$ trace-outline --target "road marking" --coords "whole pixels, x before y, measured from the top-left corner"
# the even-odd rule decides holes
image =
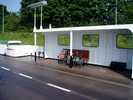
[[[71,90],[58,86],[50,83],[47,83],[48,86],[56,88],[67,92],[71,92]]]
[[[10,70],[9,68],[3,67],[1,65],[1,68],[7,71],[11,71]]]
[[[20,76],[30,79],[32,79],[32,77],[24,74],[23,73],[19,73]]]

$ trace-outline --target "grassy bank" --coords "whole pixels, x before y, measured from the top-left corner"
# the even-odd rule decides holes
[[[6,32],[4,33],[0,33],[0,40],[8,40],[6,41],[11,40],[20,40],[24,43],[22,44],[28,44],[33,45],[34,43],[34,34],[33,33],[25,32]],[[42,33],[38,33],[37,36],[37,45],[42,46],[44,45],[44,35]]]

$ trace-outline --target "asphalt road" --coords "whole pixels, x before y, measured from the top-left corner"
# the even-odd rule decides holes
[[[107,83],[103,81],[96,80],[84,78],[73,74],[48,68],[48,66],[39,66],[38,64],[34,64],[23,62],[13,60],[12,58],[0,56],[0,100],[133,100],[133,86],[132,82],[128,85],[115,84]]]

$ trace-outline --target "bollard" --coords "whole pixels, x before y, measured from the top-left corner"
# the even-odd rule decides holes
[[[37,56],[36,51],[34,57],[35,63],[37,60]]]
[[[133,79],[133,55],[132,57],[132,66],[131,64],[132,68],[132,72],[131,79]]]

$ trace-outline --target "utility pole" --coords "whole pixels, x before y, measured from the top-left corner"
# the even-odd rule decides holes
[[[117,9],[118,1],[116,0],[115,3],[115,24],[117,24],[117,19],[118,21],[117,16],[118,12]]]
[[[34,31],[36,31],[36,8],[34,8]],[[36,32],[34,32],[34,33],[34,43],[35,47],[37,43],[36,37],[37,39]]]
[[[41,4],[41,11],[40,20],[41,18],[40,23],[40,29],[43,29],[42,22],[42,8],[43,8]]]
[[[2,31],[4,34],[4,5],[2,8],[3,12],[2,10],[3,14],[1,15],[3,15],[2,20]]]

